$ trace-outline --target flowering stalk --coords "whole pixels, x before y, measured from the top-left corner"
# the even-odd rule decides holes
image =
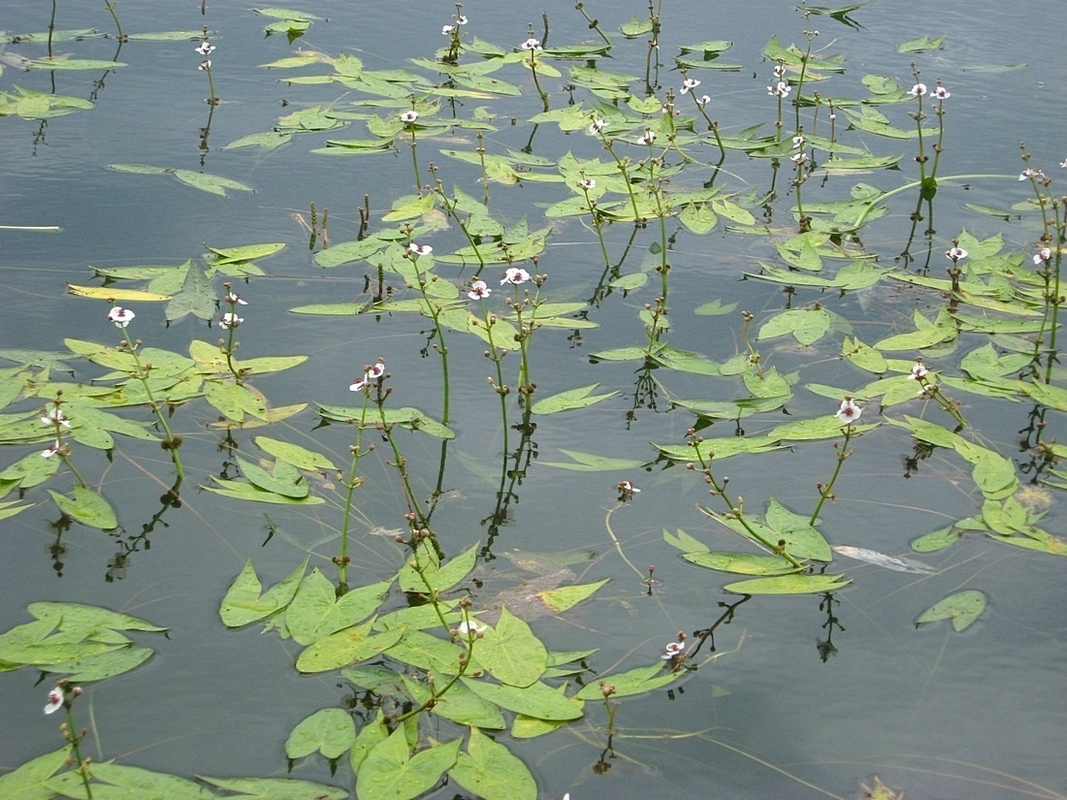
[[[799,222],[799,232],[803,233],[811,229],[811,218],[804,214],[802,195],[802,186],[809,174],[805,166],[810,160],[809,156],[804,152],[805,139],[801,128],[792,140],[794,147],[798,148],[798,152],[790,157],[795,169],[795,175],[792,183],[795,189]]]
[[[1035,339],[1035,361],[1040,360],[1040,350],[1045,342],[1045,331],[1048,331],[1048,358],[1045,365],[1044,383],[1051,383],[1053,366],[1057,359],[1057,341],[1059,310],[1065,299],[1061,293],[1061,269],[1064,242],[1067,238],[1067,201],[1053,198],[1048,190],[1052,180],[1040,170],[1032,167],[1029,153],[1024,148],[1022,156],[1025,167],[1018,179],[1029,181],[1035,193],[1035,198],[1042,216],[1043,230],[1038,244],[1039,250],[1033,257],[1034,264],[1042,269],[1041,276],[1044,281],[1045,312],[1041,331]],[[1067,159],[1060,166],[1067,166]]]
[[[64,430],[71,428],[71,421],[62,409],[62,391],[57,391],[57,395],[53,403],[53,407],[40,417],[40,423],[53,427],[54,440],[40,455],[46,459],[57,454],[65,465],[72,473],[83,488],[88,488],[88,485],[70,460],[70,449],[63,440]]]
[[[668,273],[671,267],[668,261],[669,245],[666,223],[666,219],[669,213],[669,207],[664,203],[662,178],[656,179],[655,174],[655,169],[662,161],[650,155],[648,162],[648,174],[647,185],[651,193],[656,206],[656,212],[659,223],[660,237],[660,263],[655,270],[661,274],[661,295],[663,310],[665,314],[668,294]],[[646,129],[646,136],[649,140],[648,144],[651,150],[651,139],[656,138],[650,130]]]
[[[483,354],[493,362],[495,367],[496,379],[488,378],[489,384],[499,396],[502,417],[503,447],[505,459],[509,450],[508,439],[508,414],[506,398],[510,391],[503,378],[502,361],[507,352],[506,348],[498,347],[493,340],[493,330],[497,321],[496,315],[490,313],[485,300],[491,295],[492,290],[484,281],[474,280],[467,295],[473,300],[481,301],[482,312],[489,348]]]
[[[961,412],[958,403],[945,396],[938,383],[929,377],[930,371],[922,361],[922,357],[917,357],[908,377],[912,380],[916,380],[920,387],[918,397],[925,399],[933,399],[945,411],[953,416],[959,424],[959,430],[966,426],[966,421]]]
[[[453,24],[447,24],[442,27],[442,35],[450,36],[450,41],[448,51],[442,60],[447,64],[454,65],[458,63],[459,56],[462,49],[461,38],[461,26],[466,25],[468,21],[466,16],[461,13],[462,7],[462,3],[455,3],[456,12],[453,18]]]
[[[480,624],[470,616],[469,611],[472,601],[469,597],[462,598],[459,604],[465,618],[456,629],[449,631],[451,638],[466,647],[466,652],[460,654],[457,671],[442,688],[436,688],[431,677],[429,681],[430,697],[423,703],[399,715],[392,720],[394,728],[406,720],[434,707],[444,695],[464,677],[471,664],[476,642],[483,637],[486,626]],[[425,568],[417,560],[417,544],[413,549],[413,566],[428,588],[430,599],[444,627],[449,627],[443,615],[438,595],[425,575]]]
[[[104,4],[106,9],[112,17],[117,29],[117,38],[118,42],[123,43],[127,41],[127,38],[123,31],[121,24],[116,12],[115,4],[109,0],[105,0]]]
[[[603,132],[607,125],[605,120],[598,118],[594,118],[588,130],[591,134],[600,136],[604,147],[611,155],[615,161],[618,169],[622,173],[629,197],[634,215],[635,224],[640,225],[644,221],[639,211],[636,198],[628,171],[629,159],[621,159],[613,148],[613,140],[608,138]]]
[[[754,348],[749,335],[749,329],[754,319],[754,315],[750,311],[744,310],[742,314],[743,325],[742,330],[742,337],[746,345],[748,352],[748,362],[755,367],[758,375],[762,377],[761,357],[758,351]]]
[[[184,475],[179,453],[182,440],[172,434],[160,403],[156,400],[148,380],[150,367],[142,364],[137,353],[139,342],[134,342],[129,333],[127,326],[135,316],[132,310],[113,305],[108,316],[109,320],[122,330],[126,348],[134,362],[136,368],[135,375],[142,383],[149,401],[149,405],[155,415],[160,426],[164,433],[164,440],[160,445],[170,453],[176,470],[177,481],[170,491],[175,497]]]
[[[450,383],[449,379],[448,350],[444,336],[444,328],[439,321],[442,310],[441,304],[427,293],[427,285],[439,279],[427,271],[428,277],[424,278],[418,267],[420,258],[430,256],[433,247],[426,245],[418,245],[410,240],[413,229],[408,225],[406,229],[409,237],[409,246],[403,257],[409,258],[415,266],[417,281],[415,288],[419,290],[425,303],[425,307],[434,324],[434,335],[439,343],[433,347],[441,357],[443,377],[443,395],[442,424],[447,425],[450,417]]]
[[[530,28],[527,40],[521,44],[521,48],[529,53],[529,58],[524,58],[523,63],[530,68],[536,89],[542,101],[544,111],[548,112],[550,108],[548,96],[541,86],[537,70],[536,57],[536,53],[542,51],[542,45],[540,40],[534,38],[532,28]]]
[[[236,314],[238,305],[248,305],[241,297],[232,291],[232,285],[229,281],[223,285],[228,293],[223,297],[229,308],[229,312],[224,312],[219,319],[220,326],[227,331],[227,337],[225,341],[219,340],[220,349],[226,358],[228,368],[239,385],[243,383],[243,372],[236,367],[233,360],[233,356],[240,344],[234,340],[235,330],[245,320]]]
[[[602,29],[599,24],[598,20],[589,16],[589,14],[585,11],[583,2],[579,0],[575,3],[575,9],[579,11],[587,20],[589,28],[596,31],[606,44],[610,46],[612,42]]]
[[[796,117],[795,122],[795,127],[800,129],[800,116],[801,100],[800,95],[805,84],[807,67],[810,62],[812,49],[814,40],[819,34],[819,30],[805,30],[804,34],[807,40],[807,48],[805,53],[801,58],[801,64],[800,73],[796,84],[797,96],[794,104]],[[810,11],[804,8],[804,14],[806,19],[810,19]]]
[[[781,62],[774,67],[773,73],[776,80],[775,84],[767,87],[768,94],[776,98],[777,102],[777,115],[775,123],[776,133],[776,143],[781,141],[783,125],[783,103],[785,98],[790,94],[792,87],[784,80],[785,74],[785,65]]]
[[[51,714],[63,707],[67,720],[59,727],[65,740],[70,743],[73,760],[67,760],[72,768],[81,778],[88,800],[93,800],[92,787],[90,783],[90,758],[81,754],[80,743],[85,737],[87,732],[84,728],[80,734],[75,734],[75,725],[72,713],[72,707],[74,700],[82,694],[82,688],[77,686],[71,687],[66,679],[61,679],[53,690],[48,694],[48,702],[44,709],[44,714]]]
[[[457,211],[459,204],[458,199],[448,197],[443,188],[443,184],[440,179],[436,178],[437,166],[431,162],[427,170],[436,177],[431,191],[437,194],[448,215],[454,219],[470,245],[480,265],[473,276],[477,279],[486,265],[478,241],[470,232],[463,219]]]
[[[597,235],[600,246],[605,262],[605,268],[609,270],[611,266],[603,231],[603,221],[597,209],[597,199],[591,195],[597,185],[595,179],[585,177],[584,172],[577,185],[582,192],[591,215],[591,220]]]
[[[720,152],[720,166],[726,155],[725,148],[718,129],[718,123],[710,118],[706,110],[706,108],[711,101],[711,97],[707,94],[697,97],[696,92],[691,90],[700,85],[700,81],[683,81],[682,94],[688,93],[692,97],[697,109],[707,122],[708,128],[713,134],[718,148]],[[686,88],[686,83],[692,83],[688,91]]]
[[[538,304],[537,297],[531,298],[528,291],[520,298],[519,286],[530,281],[534,282],[538,289],[546,277],[539,275],[533,277],[523,268],[509,267],[505,272],[500,285],[509,284],[515,286],[515,297],[506,299],[507,304],[515,313],[520,356],[520,367],[517,381],[520,405],[529,409],[530,397],[536,390],[536,385],[530,379],[529,354],[529,346],[533,331],[540,326],[534,321],[523,322],[523,311],[526,307],[533,311]]]
[[[856,405],[851,397],[846,396],[835,415],[845,423],[841,429],[844,437],[842,444],[835,443],[834,447],[837,454],[837,463],[828,484],[816,483],[820,498],[809,520],[809,525],[814,526],[817,522],[820,511],[827,499],[835,499],[833,488],[839,475],[844,462],[852,453],[848,448],[849,441],[855,432],[853,423],[859,420],[862,409]]]
[[[745,529],[746,533],[770,552],[783,557],[799,572],[805,566],[781,545],[767,540],[745,519],[743,512],[743,499],[739,496],[736,503],[726,494],[726,488],[730,478],[725,476],[720,480],[715,479],[709,462],[715,457],[711,452],[706,460],[699,447],[703,440],[692,427],[687,433],[687,438],[696,458],[696,463],[691,462],[686,465],[686,469],[697,470],[697,464],[706,484],[710,486],[709,494],[721,497],[729,509],[725,519],[734,519]],[[714,513],[709,510],[704,510],[707,515],[714,517]]]
[[[392,391],[392,387],[385,387],[384,382],[390,375],[386,373],[383,359],[379,359],[376,364],[366,369],[363,378],[350,386],[350,391],[361,391],[369,394],[371,387],[375,390],[374,403],[378,408],[379,421],[375,425],[391,448],[394,458],[392,465],[399,474],[408,511],[405,515],[411,529],[413,544],[423,538],[431,544],[439,558],[444,556],[435,534],[429,527],[429,514],[423,511],[411,485],[406,462],[391,432],[394,423],[390,422],[385,412],[385,401]]]
[[[220,99],[216,94],[213,81],[212,62],[209,56],[217,48],[209,42],[207,36],[207,28],[205,27],[203,31],[204,38],[200,45],[196,48],[196,52],[203,58],[198,69],[206,73],[209,85],[209,97],[207,101],[211,106],[216,106],[220,103]]]
[[[417,131],[416,122],[420,114],[414,109],[415,101],[412,97],[412,110],[411,110],[400,115],[400,119],[406,129],[410,134],[410,140],[409,145],[411,150],[416,190],[421,196],[422,193],[422,187],[418,162],[417,157],[417,140],[416,133]]]

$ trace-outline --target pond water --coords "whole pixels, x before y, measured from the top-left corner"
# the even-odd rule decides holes
[[[1059,197],[1065,55],[1038,38],[1059,23],[1059,4],[947,3],[876,2],[805,17],[789,2],[656,2],[657,47],[649,47],[648,6],[555,2],[539,7],[467,2],[454,65],[445,62],[458,8],[450,3],[303,4],[263,13],[227,4],[62,4],[6,2],[0,140],[0,283],[9,299],[0,347],[3,458],[0,462],[0,632],[23,631],[49,601],[112,609],[168,630],[129,633],[152,657],[109,678],[91,673],[72,705],[84,756],[178,776],[295,778],[318,786],[264,784],[257,796],[460,797],[812,797],[1065,798],[1062,738],[1064,617],[1064,373],[1056,359],[1057,289],[1064,211],[1032,200]],[[363,431],[347,544],[349,589],[390,581],[411,557],[411,530],[426,527],[450,564],[471,552],[473,568],[441,591],[442,604],[466,597],[497,629],[469,646],[488,674],[461,683],[494,686],[548,653],[596,653],[547,665],[546,685],[593,692],[575,720],[549,726],[519,698],[500,701],[507,727],[479,726],[512,754],[477,770],[472,729],[428,708],[408,726],[418,753],[464,751],[414,791],[409,764],[389,790],[365,780],[385,757],[293,755],[292,730],[320,709],[340,709],[364,731],[410,702],[363,674],[298,668],[298,659],[336,629],[283,638],[261,618],[240,625],[231,586],[250,560],[266,590],[306,564],[336,585],[356,413],[379,419],[378,394],[349,391],[379,357],[387,365],[385,409],[417,408],[425,417]],[[64,744],[41,709],[57,676],[101,668],[64,624],[21,644],[0,637],[0,796],[87,796],[60,764],[30,783],[12,770]],[[127,355],[113,352],[126,333],[141,342],[185,475],[156,440],[167,439]],[[487,359],[486,315],[505,321],[529,293],[545,318],[520,343],[502,332]],[[791,592],[767,565],[709,570],[707,552],[768,556],[805,585]],[[426,686],[420,659],[385,648],[357,659]],[[396,586],[351,624],[427,601]],[[184,383],[158,375],[195,341],[204,342]],[[687,435],[716,439],[709,488]],[[291,466],[263,436],[320,455],[318,464]],[[223,352],[238,339],[237,363],[288,356],[235,378]],[[217,796],[203,783],[122,796]],[[123,330],[108,322],[108,294],[137,315]],[[86,495],[115,511],[114,524],[91,524]],[[833,416],[847,395],[863,408],[854,428]],[[508,266],[548,277],[513,285],[500,280]],[[58,388],[71,425],[46,421]],[[1040,174],[1021,180],[1020,141]],[[595,384],[596,403],[560,394]],[[375,304],[379,263],[392,292]],[[409,285],[416,271],[427,280],[428,303]],[[683,658],[660,658],[684,631]],[[602,680],[620,691],[606,702],[593,690]],[[117,776],[98,768],[95,797]],[[568,592],[607,580],[583,602]],[[225,311],[245,318],[230,332],[219,321]],[[224,280],[249,304],[227,304]],[[492,295],[467,299],[481,277]],[[930,373],[908,380],[917,356]],[[59,434],[61,454],[40,458]],[[764,584],[723,588],[765,574]]]

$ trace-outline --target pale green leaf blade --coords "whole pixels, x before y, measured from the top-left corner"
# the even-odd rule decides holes
[[[683,558],[693,564],[710,569],[731,573],[758,576],[782,575],[793,572],[797,569],[787,560],[778,556],[771,555],[719,552],[685,552]]]
[[[759,578],[727,584],[723,588],[728,591],[738,594],[765,595],[780,595],[813,594],[836,591],[852,582],[841,575],[819,575],[793,574],[784,576]]]
[[[575,698],[570,698],[541,682],[537,682],[522,688],[490,683],[469,678],[462,678],[463,682],[474,692],[490,702],[507,709],[528,716],[547,720],[564,721],[582,718],[583,713],[583,702]]]
[[[23,764],[10,772],[0,775],[0,795],[8,800],[52,800],[57,794],[45,786],[46,782],[62,768],[70,754],[70,747],[66,746],[56,751],[39,756]]]
[[[198,779],[209,783],[227,791],[240,793],[239,798],[254,798],[254,800],[348,800],[349,792],[344,789],[323,784],[300,780],[275,778],[214,778],[197,775]]]
[[[105,530],[112,530],[118,527],[118,522],[114,511],[102,495],[86,487],[80,486],[75,486],[73,499],[52,490],[48,491],[62,512],[76,521],[87,526]]]
[[[264,436],[257,436],[254,441],[262,449],[276,458],[293,465],[300,469],[310,471],[336,470],[337,468],[328,457],[319,453],[297,445]]]
[[[377,635],[370,635],[375,621],[371,619],[365,623],[336,632],[318,640],[303,651],[297,660],[296,667],[300,672],[315,673],[338,669],[373,657],[395,645],[405,633],[402,629],[387,631]]]
[[[356,742],[356,728],[351,714],[339,708],[326,708],[318,711],[302,720],[292,731],[285,744],[286,754],[289,759],[298,759],[319,751],[326,759],[337,759]]]
[[[486,800],[537,800],[536,782],[526,766],[503,745],[497,743],[476,728],[472,728],[466,751],[459,753],[455,764],[448,773],[457,783],[470,793]]]
[[[504,606],[496,626],[485,631],[484,636],[475,647],[477,660],[498,680],[511,686],[522,687],[529,686],[540,678],[547,666],[547,650],[541,641],[534,635],[526,622],[513,615]]]
[[[403,727],[399,727],[384,741],[375,746],[367,755],[360,768],[357,777],[356,789],[359,800],[411,800],[432,788],[444,772],[452,767],[458,755],[460,739],[444,744],[437,744],[408,758],[409,749],[406,732]]]

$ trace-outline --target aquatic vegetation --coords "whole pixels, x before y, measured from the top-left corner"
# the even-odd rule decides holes
[[[672,22],[650,1],[647,16],[609,24],[577,2],[578,17],[490,42],[460,4],[440,23],[441,49],[403,62],[301,46],[260,67],[284,92],[285,114],[213,151],[208,136],[240,86],[216,94],[212,58],[220,32],[126,33],[109,1],[119,43],[193,42],[210,90],[196,149],[201,168],[106,163],[121,179],[170,174],[196,199],[231,203],[253,186],[206,170],[206,158],[301,147],[330,170],[368,169],[387,176],[339,214],[292,214],[310,239],[208,247],[179,266],[94,266],[95,285],[67,284],[82,305],[107,303],[119,345],[73,338],[59,321],[65,352],[2,350],[0,441],[9,455],[0,474],[0,518],[15,518],[50,497],[56,508],[54,570],[62,575],[62,536],[76,524],[109,532],[123,543],[106,579],[119,577],[130,556],[202,498],[265,519],[268,533],[300,548],[282,579],[264,588],[264,556],[240,553],[245,566],[217,596],[218,620],[232,631],[254,626],[292,648],[292,669],[347,686],[353,696],[300,718],[283,744],[289,766],[324,760],[333,783],[274,778],[191,778],[83,757],[70,713],[80,685],[120,678],[152,657],[122,631],[164,632],[151,622],[90,605],[31,602],[30,621],[0,634],[0,667],[62,674],[45,712],[67,711],[66,746],[0,777],[0,793],[90,797],[139,787],[165,796],[405,799],[458,790],[488,800],[535,800],[540,772],[522,743],[572,730],[596,749],[595,776],[626,760],[628,697],[677,690],[719,657],[714,635],[757,608],[808,596],[823,617],[816,651],[824,663],[839,650],[842,598],[864,586],[870,565],[914,576],[915,628],[948,619],[960,634],[987,613],[986,591],[924,584],[960,564],[968,540],[1039,558],[1067,555],[1067,540],[1043,520],[1067,486],[1060,429],[1067,404],[1059,336],[1067,208],[1052,179],[1024,146],[1020,174],[944,175],[965,90],[930,73],[945,37],[924,36],[899,44],[910,79],[853,74],[836,39],[821,47],[815,16],[858,29],[863,7],[802,7],[801,43],[769,38],[739,103],[722,97],[729,40],[695,42],[659,50]],[[500,589],[492,562],[532,550],[514,518],[544,471],[595,475],[583,503],[605,509],[602,553],[577,555],[582,571],[556,554]],[[558,648],[544,621],[660,596],[665,574],[688,568],[722,610],[714,622],[610,653],[590,618],[581,621],[588,648]],[[937,530],[907,534],[915,558],[854,545],[863,515],[841,500],[872,497],[904,447],[904,479],[937,462],[924,478],[956,493]],[[107,473],[117,455],[146,475],[161,507],[134,537],[122,530]],[[933,211],[979,180],[1030,192],[1005,210],[974,206],[975,229],[938,233]],[[93,101],[13,86],[0,92],[0,115],[40,121],[93,109]],[[613,520],[669,493],[655,563],[645,567]],[[286,340],[309,354],[237,356],[273,347],[271,301],[316,335]],[[79,37],[48,27],[48,59],[18,58],[23,70],[113,70],[124,64],[53,56],[50,43]],[[486,504],[474,544],[445,509],[476,482]],[[288,9],[254,9],[292,44],[327,19]],[[299,248],[307,262],[299,301],[279,287],[293,268],[259,264]],[[1006,406],[1028,410],[1028,427],[1012,441],[988,419]],[[716,238],[754,243],[742,263],[717,265]],[[667,420],[620,451],[608,432],[649,421]],[[784,458],[804,459],[802,489],[777,483]],[[286,391],[268,377],[291,370],[300,402],[275,405]],[[560,368],[565,355],[598,372],[593,381]],[[722,317],[714,335],[693,335],[694,318]],[[617,559],[629,585],[610,584],[604,559]],[[572,449],[572,431],[586,432],[601,453]],[[768,466],[726,475],[746,455]],[[858,454],[878,478],[851,471]],[[867,794],[893,795],[877,776]],[[692,487],[709,494],[693,514]],[[433,370],[409,367],[432,354]],[[329,385],[323,399],[302,387]],[[194,332],[217,326],[215,342]]]

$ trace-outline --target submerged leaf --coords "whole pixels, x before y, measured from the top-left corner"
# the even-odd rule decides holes
[[[916,626],[945,619],[951,619],[954,629],[958,632],[965,630],[978,618],[985,608],[986,604],[986,597],[982,592],[975,590],[965,590],[949,596],[925,611],[916,619]]]

